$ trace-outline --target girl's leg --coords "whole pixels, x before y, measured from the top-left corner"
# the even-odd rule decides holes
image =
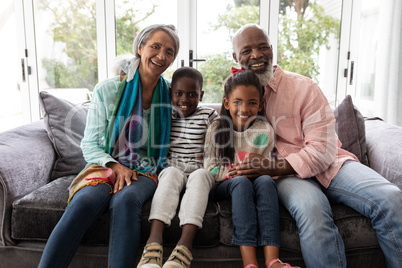
[[[279,205],[277,189],[275,181],[269,176],[265,175],[266,176],[261,176],[254,181],[254,190],[256,197],[256,204],[258,223],[259,236],[258,237],[258,246],[266,246],[266,245],[279,247],[280,245],[279,211]]]
[[[241,246],[240,248],[242,255],[244,266],[251,264],[257,265],[255,252],[255,248],[257,245],[257,230],[258,232],[256,207],[254,202],[255,196],[253,183],[246,177],[239,176],[223,182],[216,188],[215,193],[216,199],[226,199],[231,198],[232,202],[232,215],[233,225],[232,244]]]
[[[259,232],[258,246],[264,246],[264,255],[266,267],[274,260],[279,258],[280,235],[279,220],[279,205],[277,189],[275,181],[269,176],[265,175],[266,176],[261,176],[254,181],[254,189],[256,196],[256,203]]]
[[[265,266],[268,267],[272,260],[278,259],[279,255],[279,247],[275,246],[264,246],[263,249],[264,252]],[[272,265],[271,268],[281,267],[284,265],[280,265],[280,263],[276,263]]]
[[[151,222],[151,227],[150,236],[147,241],[147,244],[154,242],[162,244],[165,225],[170,226],[172,220],[176,213],[181,191],[186,185],[187,178],[183,172],[177,168],[173,167],[167,167],[159,174],[159,183],[156,191],[153,197],[149,219]]]
[[[240,250],[244,267],[245,267],[250,264],[253,264],[257,266],[258,268],[258,263],[256,255],[256,247],[252,246],[240,246]]]
[[[133,181],[131,185],[123,187],[123,189],[112,196],[109,209],[110,221],[109,252],[109,267],[135,267],[141,234],[141,216],[143,204],[153,196],[156,186],[155,182],[149,178],[144,176],[138,176],[138,181]]]
[[[99,184],[95,186],[85,186],[75,194],[69,205],[66,209],[62,217],[52,232],[49,238],[45,248],[40,262],[39,267],[67,267],[79,246],[80,242],[86,231],[108,208],[111,196],[111,187],[106,184]]]
[[[180,225],[182,228],[182,234],[180,239],[177,244],[186,246],[191,251],[194,238],[198,229],[203,227],[202,226],[203,219],[208,202],[209,193],[214,183],[214,178],[206,169],[200,169],[191,173],[188,178],[185,192],[183,196],[179,213]]]

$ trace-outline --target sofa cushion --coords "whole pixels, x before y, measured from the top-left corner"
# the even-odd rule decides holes
[[[354,210],[346,206],[337,204],[331,204],[333,214],[333,218],[335,223],[339,229],[344,242],[346,251],[351,252],[359,250],[368,249],[379,248],[375,232],[371,225],[370,220]],[[280,232],[281,250],[293,252],[299,254],[301,253],[300,242],[298,234],[298,229],[295,221],[284,207],[280,204]],[[230,245],[233,227],[232,219],[231,204],[231,200],[226,200],[218,202],[221,229],[220,236],[220,242],[225,245]]]
[[[49,138],[52,142],[57,155],[57,159],[54,164],[51,180],[64,176],[77,174],[85,167],[86,163],[83,157],[80,145],[84,132],[88,107],[88,103],[80,104],[75,105],[65,100],[60,99],[44,91],[40,92],[40,102],[46,128]]]
[[[386,178],[386,179],[395,184],[402,190],[402,164],[401,166],[402,153],[400,148],[402,148],[402,127],[389,124],[380,120],[366,120],[365,124],[366,126],[366,134],[368,154],[370,161],[370,167]]]
[[[354,154],[359,160],[362,164],[369,165],[367,154],[365,126],[364,118],[363,117],[356,107],[354,107],[351,96],[347,95],[340,105],[335,109],[334,114],[337,122],[336,129],[339,138],[342,144],[342,148]]]
[[[68,188],[75,176],[68,176],[59,178],[36,190],[30,194],[13,203],[12,220],[12,238],[19,240],[25,240],[46,241],[62,215],[67,204],[68,194],[67,188]],[[215,203],[209,202],[204,218],[203,227],[198,232],[194,242],[194,247],[209,247],[219,245],[219,221],[217,209]],[[108,244],[109,224],[109,218],[107,213],[104,213],[85,234],[81,243],[88,244]],[[171,226],[165,229],[164,236],[164,245],[175,245],[179,239],[181,234],[178,216],[176,215],[172,222]],[[151,199],[144,204],[141,220],[142,231],[141,234],[141,241],[144,245],[147,240],[150,232],[150,224],[148,220],[151,204]]]

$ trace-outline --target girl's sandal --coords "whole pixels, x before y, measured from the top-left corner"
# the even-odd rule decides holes
[[[159,243],[154,242],[147,244],[144,248],[143,255],[142,253],[141,259],[137,266],[137,268],[160,268],[162,267],[163,257],[163,248]]]
[[[291,265],[287,263],[283,263],[282,261],[278,259],[275,259],[273,260],[269,263],[268,268],[272,268],[271,267],[274,263],[278,262],[284,266],[282,267],[289,268],[301,268],[298,266],[291,266]]]
[[[257,268],[257,266],[253,264],[250,264],[245,267],[246,268]]]
[[[189,268],[192,260],[193,258],[191,253],[186,246],[182,245],[177,245],[173,251],[168,259],[163,266],[163,268]]]

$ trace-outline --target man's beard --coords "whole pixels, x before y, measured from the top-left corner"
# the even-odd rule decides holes
[[[269,83],[273,76],[273,65],[272,60],[269,60],[266,69],[263,73],[260,73],[254,72],[258,78],[262,86],[266,86]],[[247,66],[240,66],[246,69],[248,69]]]
[[[264,86],[268,85],[273,76],[273,65],[272,61],[269,61],[266,69],[265,72],[261,73],[255,73],[256,75],[259,79],[261,85]]]

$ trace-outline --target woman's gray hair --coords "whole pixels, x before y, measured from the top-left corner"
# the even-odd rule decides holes
[[[133,44],[133,49],[134,55],[138,58],[140,58],[140,55],[138,53],[138,49],[145,45],[151,37],[154,32],[161,30],[168,34],[173,40],[175,44],[174,59],[177,55],[179,50],[180,44],[179,38],[176,29],[174,25],[160,24],[155,24],[147,27],[140,31],[136,37]]]

